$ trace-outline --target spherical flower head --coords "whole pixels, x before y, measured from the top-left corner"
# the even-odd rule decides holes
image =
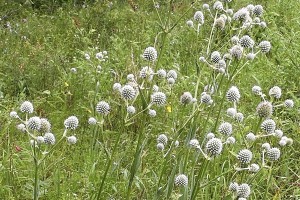
[[[147,67],[143,67],[140,71],[140,77],[144,79],[145,79],[147,78],[150,82],[153,78],[154,71],[150,67],[146,66]]]
[[[206,139],[211,140],[209,139],[215,138],[215,134],[211,132],[209,133],[207,133],[206,138]]]
[[[273,107],[271,103],[267,101],[262,101],[264,102],[259,103],[256,109],[256,111],[259,117],[266,118],[271,116],[273,112]]]
[[[201,62],[206,62],[206,61],[205,57],[201,56],[199,58],[200,63]]]
[[[236,121],[240,123],[243,121],[244,117],[243,113],[239,112],[235,115],[235,117]]]
[[[219,70],[224,70],[225,73],[226,65],[226,61],[223,59],[222,59],[218,61],[219,62],[215,64],[215,67]]]
[[[246,164],[251,162],[253,155],[251,151],[247,149],[244,149],[240,151],[237,156],[238,159],[241,163]]]
[[[122,97],[126,100],[131,100],[135,98],[136,94],[136,90],[130,85],[126,85],[122,87],[121,92]]]
[[[254,40],[252,39],[251,38],[249,35],[244,35],[244,36],[240,38],[239,43],[242,47],[247,48],[252,48],[254,45]]]
[[[231,102],[238,102],[240,98],[240,93],[237,87],[233,86],[227,91],[226,96],[227,100]]]
[[[251,163],[249,170],[250,172],[254,172],[254,173],[258,172],[260,168],[258,164],[253,163],[252,165]]]
[[[266,154],[270,161],[275,161],[279,159],[281,154],[280,149],[276,148],[269,148],[271,149],[267,150],[267,154]]]
[[[176,175],[175,181],[175,185],[181,187],[187,187],[188,185],[188,177],[186,175],[182,174],[181,174],[177,176]]]
[[[168,78],[167,81],[169,85],[171,85],[175,84],[175,79],[173,78]]]
[[[238,36],[234,35],[231,39],[231,42],[236,45],[238,44],[240,40]]]
[[[222,2],[218,1],[216,1],[213,6],[213,9],[221,11],[222,9],[223,11],[223,6]]]
[[[253,60],[254,60],[254,59],[256,55],[257,54],[252,53],[248,53],[246,56],[247,60],[251,60],[249,61]]]
[[[261,16],[263,14],[263,10],[264,11],[262,6],[260,5],[256,5],[253,9],[253,14],[257,16]]]
[[[203,6],[203,9],[207,10],[211,9],[210,8],[208,4],[203,4],[202,8]]]
[[[67,142],[70,144],[76,144],[77,140],[78,139],[74,136],[69,136],[71,137],[67,137]]]
[[[287,140],[286,139],[282,139],[277,143],[281,146],[285,146],[287,144]]]
[[[240,197],[244,198],[248,198],[251,192],[250,186],[248,184],[244,183],[240,185],[239,185],[237,189],[237,196]]]
[[[262,145],[262,149],[265,150],[269,150],[271,147],[269,143],[263,143]]]
[[[45,118],[41,118],[40,121],[41,119],[41,126],[39,130],[41,133],[45,133],[50,132],[51,128],[51,125],[49,121]]]
[[[129,114],[133,114],[137,111],[136,110],[134,106],[128,106],[127,109],[127,113]]]
[[[166,71],[163,69],[159,69],[157,72],[158,77],[161,78],[165,78],[167,75]]]
[[[44,137],[42,136],[37,136],[36,140],[37,144],[41,144],[45,143]]]
[[[20,110],[21,112],[30,113],[28,114],[33,113],[34,108],[33,107],[32,103],[28,101],[24,101],[21,105],[20,108]]]
[[[246,139],[251,142],[255,141],[257,137],[254,135],[255,134],[251,132],[246,135]]]
[[[149,113],[150,117],[155,117],[156,115],[156,111],[152,109],[149,109],[148,115]]]
[[[19,124],[15,127],[19,130],[19,131],[24,132],[26,131],[26,127],[25,124],[21,124],[23,123]]]
[[[215,27],[222,30],[225,28],[226,20],[222,17],[220,17],[216,19],[214,23]]]
[[[164,149],[164,144],[162,143],[158,143],[157,146],[156,146],[159,151],[163,151]]]
[[[204,91],[201,95],[200,99],[201,103],[207,104],[211,104],[210,103],[212,100],[210,95],[205,92]]]
[[[159,106],[162,106],[166,104],[166,95],[162,92],[156,92],[152,94],[151,97],[151,103]]]
[[[250,4],[246,6],[246,8],[249,12],[253,12],[254,8],[254,5],[252,4]]]
[[[218,129],[219,133],[223,134],[224,135],[231,135],[232,133],[232,126],[231,124],[227,122],[223,122],[219,127]]]
[[[250,13],[248,9],[246,8],[242,8],[240,9],[236,12],[233,14],[233,18],[234,20],[243,21],[250,17]]]
[[[90,117],[88,120],[88,124],[91,125],[96,125],[97,123],[97,119],[93,118],[95,117]]]
[[[193,27],[194,25],[193,21],[192,20],[188,20],[186,23],[189,27]]]
[[[153,47],[147,47],[144,52],[143,54],[143,58],[148,61],[155,61],[157,58],[157,52],[155,48]]]
[[[218,63],[219,61],[220,59],[221,61],[221,54],[217,51],[215,51],[211,53],[211,61],[214,63]]]
[[[206,145],[206,150],[209,155],[214,156],[221,154],[223,148],[223,144],[221,140],[217,138],[213,138],[209,140]]]
[[[271,43],[268,41],[264,41],[260,42],[258,46],[260,49],[262,53],[268,53],[270,51],[271,47]]]
[[[293,139],[292,138],[288,138],[286,139],[287,145],[292,145],[293,143]]]
[[[227,9],[226,12],[228,15],[232,16],[233,14],[233,9]]]
[[[135,80],[135,76],[132,74],[128,74],[127,76],[127,80],[130,81],[134,81]]]
[[[193,98],[190,92],[185,92],[181,95],[180,100],[180,102],[183,104],[187,104],[191,103],[191,102]]]
[[[237,140],[233,137],[228,137],[226,141],[227,144],[234,144],[236,141]]]
[[[200,24],[202,25],[204,22],[204,16],[202,12],[200,11],[196,11],[194,15],[194,20]]]
[[[281,88],[277,86],[272,87],[269,91],[269,96],[273,97],[277,99],[279,99],[281,97],[282,93]]]
[[[177,139],[174,144],[175,147],[178,147],[179,145],[179,141]]]
[[[260,95],[262,92],[262,90],[260,86],[253,86],[252,88],[252,92],[257,95]]]
[[[114,83],[113,86],[113,90],[116,91],[120,91],[122,87],[120,83]]]
[[[96,111],[100,114],[106,115],[109,114],[110,110],[110,107],[108,103],[104,101],[101,101],[97,103],[96,107]]]
[[[293,108],[294,106],[294,101],[290,99],[286,99],[288,100],[285,100],[284,104],[286,108]]]
[[[39,130],[41,126],[41,120],[40,118],[35,116],[36,117],[32,117],[28,119],[27,124],[26,124],[29,129],[35,130]]]
[[[18,114],[16,113],[18,112],[13,111],[11,112],[10,113],[10,117],[13,118],[19,118]]]
[[[47,144],[54,145],[55,143],[55,136],[51,133],[45,133],[43,137],[44,137],[44,141],[46,145]]]
[[[274,131],[274,136],[278,138],[282,138],[283,136],[283,131],[278,129]]]
[[[229,186],[229,191],[233,192],[237,192],[237,189],[239,185],[237,185],[239,184],[235,182],[231,182]]]
[[[160,134],[157,138],[157,143],[161,143],[165,145],[167,144],[168,140],[167,136],[164,134]]]
[[[262,23],[261,21],[259,25],[263,28],[266,28],[267,26],[266,22],[262,21]]]
[[[231,51],[229,51],[232,57],[236,59],[241,59],[243,55],[243,48],[239,45],[235,45],[229,50]]]
[[[195,148],[199,145],[199,141],[196,139],[191,139],[189,143],[190,146]]]
[[[167,79],[172,78],[176,80],[177,78],[177,72],[175,70],[171,70],[169,71],[168,72],[166,77],[169,78]]]
[[[274,133],[276,126],[276,124],[274,120],[270,119],[267,119],[263,121],[261,125],[261,130],[262,128],[265,132],[271,134],[269,133]]]
[[[69,129],[74,130],[78,127],[79,123],[79,121],[77,117],[75,116],[71,116],[69,117],[64,121],[64,125],[66,129]]]
[[[261,22],[259,17],[255,17],[253,20],[253,23],[260,23]]]
[[[228,108],[226,112],[227,115],[233,118],[234,118],[237,112],[235,108]]]

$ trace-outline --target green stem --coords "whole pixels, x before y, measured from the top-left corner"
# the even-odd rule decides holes
[[[262,199],[266,200],[267,198],[269,188],[270,184],[271,174],[272,176],[273,163],[272,163],[270,168],[267,181],[267,185],[265,191],[264,198]]]
[[[35,168],[34,167],[35,172],[34,179],[34,200],[38,200],[39,190],[38,174],[38,170],[39,164],[37,156],[36,147],[36,142],[34,142],[33,147],[34,164]]]
[[[196,196],[200,187],[199,184],[200,180],[202,180],[207,169],[209,164],[209,160],[208,159],[206,160],[205,161],[203,165],[204,165],[202,169],[203,170],[199,170],[198,175],[197,175],[195,183],[193,187],[191,196],[191,200],[196,199]]]

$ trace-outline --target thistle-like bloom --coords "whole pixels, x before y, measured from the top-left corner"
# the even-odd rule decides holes
[[[229,144],[234,144],[236,141],[237,140],[233,137],[229,137],[226,139],[226,143]]]
[[[253,60],[254,60],[254,59],[256,55],[257,54],[252,53],[248,53],[246,56],[247,60],[251,60],[249,61]]]
[[[228,108],[226,112],[227,115],[233,118],[234,118],[237,112],[235,108]]]
[[[241,59],[243,55],[243,48],[239,45],[235,45],[230,49],[230,53],[232,57],[237,59]]]
[[[74,136],[69,136],[71,137],[67,137],[67,142],[70,144],[75,144],[77,142],[77,138]]]
[[[114,83],[113,86],[113,90],[116,91],[120,91],[122,87],[120,83]]]
[[[217,138],[213,138],[209,140],[206,145],[206,150],[209,155],[214,156],[218,155],[222,152],[223,146],[223,144],[221,140]]]
[[[134,81],[135,80],[135,76],[132,74],[128,74],[127,76],[127,80],[130,81]]]
[[[254,173],[258,172],[260,168],[258,164],[253,163],[252,165],[251,163],[249,170],[250,172],[254,172]]]
[[[16,127],[19,131],[24,132],[26,131],[26,126],[25,125],[21,123],[22,124],[18,124]]]
[[[167,144],[168,140],[167,136],[164,134],[160,134],[157,138],[157,143],[161,143],[165,145]]]
[[[35,130],[39,130],[41,127],[41,120],[40,118],[35,116],[36,117],[32,117],[28,119],[27,123],[27,127],[30,129]]]
[[[50,132],[51,128],[51,125],[49,121],[45,118],[41,118],[41,126],[39,130],[41,133],[45,133]]]
[[[194,25],[193,21],[192,20],[188,20],[186,23],[189,27],[193,27]]]
[[[274,136],[278,138],[282,138],[283,136],[283,131],[278,129],[274,131]]]
[[[269,148],[271,149],[267,150],[267,154],[266,154],[270,161],[275,161],[279,159],[281,154],[280,151],[280,149],[276,148]]]
[[[223,11],[223,6],[222,2],[218,1],[216,1],[213,6],[213,9],[221,11],[222,9]]]
[[[135,98],[136,94],[136,92],[134,88],[130,85],[126,85],[122,87],[121,92],[122,97],[126,100],[131,100]]]
[[[247,35],[244,35],[244,36],[240,38],[239,43],[242,47],[247,48],[252,48],[254,46],[254,42],[252,38],[251,40],[251,37]]]
[[[246,8],[241,8],[241,9],[234,13],[233,18],[235,20],[244,21],[250,17],[250,13],[248,9]]]
[[[47,144],[54,145],[55,143],[55,136],[51,133],[45,133],[44,137],[43,135],[45,144]]]
[[[93,117],[90,117],[88,120],[88,124],[92,125],[96,125],[97,124],[97,120]]]
[[[204,16],[202,12],[200,11],[196,11],[194,15],[194,20],[198,22],[198,23],[202,25],[204,22]]]
[[[259,103],[256,109],[256,111],[259,117],[266,118],[271,116],[273,112],[273,107],[271,103],[267,101],[262,101],[264,102]]]
[[[25,112],[30,114],[31,112],[32,114],[34,109],[32,103],[28,101],[24,101],[21,105],[20,108],[21,112]]]
[[[151,68],[147,66],[145,67],[143,67],[140,71],[140,76],[141,78],[145,79],[147,78],[150,82],[153,78],[153,75],[154,73],[152,69],[153,68]]]
[[[253,10],[253,14],[257,16],[261,16],[263,14],[263,10],[264,11],[262,6],[260,5],[256,5]]]
[[[284,104],[286,108],[293,108],[294,106],[294,101],[290,99],[286,99],[288,100],[285,100]]]
[[[260,95],[262,91],[261,87],[257,86],[253,86],[252,88],[252,92],[257,95]]]
[[[276,86],[272,87],[269,91],[269,96],[273,97],[277,99],[279,99],[281,96],[282,92],[280,87]]]
[[[209,139],[215,138],[215,134],[210,132],[211,133],[207,133],[206,138],[206,139],[211,140]]]
[[[240,39],[239,38],[239,37],[235,35],[231,38],[231,42],[236,45],[238,44]]]
[[[187,104],[191,103],[191,102],[193,98],[190,92],[185,92],[181,95],[180,100],[180,102],[183,104]]]
[[[143,55],[144,59],[146,59],[148,61],[155,61],[157,58],[157,52],[155,48],[153,47],[147,47],[144,52]]]
[[[211,61],[214,63],[218,63],[219,61],[220,59],[221,61],[221,56],[219,52],[217,51],[215,51],[211,53]]]
[[[227,122],[223,122],[219,127],[218,130],[221,134],[226,135],[227,135],[227,136],[232,134],[232,126],[231,124]]]
[[[261,125],[261,127],[265,132],[271,134],[269,133],[274,133],[276,126],[276,124],[274,120],[270,119],[267,119],[263,121]]]
[[[168,78],[167,80],[168,84],[172,85],[175,84],[175,79],[173,78]]]
[[[246,135],[246,139],[251,142],[255,141],[256,139],[256,135],[255,137],[254,133],[251,132]]]
[[[229,191],[233,192],[237,192],[237,189],[239,185],[237,185],[239,184],[235,182],[231,182],[229,186]]]
[[[104,101],[101,101],[97,103],[96,107],[96,111],[101,114],[105,115],[109,114],[110,110],[110,107],[108,103]]]
[[[157,147],[158,150],[163,151],[164,149],[165,148],[163,143],[158,143],[156,147]]]
[[[268,53],[270,51],[271,47],[271,43],[268,41],[262,41],[258,46],[260,49],[262,53]]]
[[[154,105],[162,106],[166,104],[166,95],[162,92],[156,92],[152,94],[151,97],[151,103],[156,104]]]
[[[269,150],[271,147],[269,143],[263,143],[262,145],[262,149],[265,150]]]
[[[176,80],[177,78],[177,72],[175,70],[171,70],[169,71],[168,72],[166,77],[169,78],[167,79],[172,78]]]
[[[221,29],[222,31],[225,27],[226,20],[222,17],[220,17],[216,19],[214,23],[215,27]]]
[[[248,184],[244,183],[240,185],[239,185],[237,189],[237,196],[240,197],[244,198],[248,198],[251,192],[250,186]]]
[[[196,139],[191,139],[189,143],[190,146],[195,148],[199,145],[199,141]]]
[[[210,104],[211,104],[212,100],[210,95],[205,92],[204,91],[201,95],[200,99],[201,103]]]
[[[16,113],[18,112],[13,111],[11,112],[10,113],[10,117],[13,118],[19,118],[18,114]]]
[[[150,117],[155,117],[156,115],[156,111],[152,109],[149,109],[148,115],[149,113]]]
[[[237,157],[240,162],[244,164],[249,163],[251,162],[252,158],[253,155],[251,151],[247,149],[245,149],[241,150],[238,154]]]
[[[41,144],[45,143],[44,137],[42,136],[37,136],[36,140],[37,144]]]
[[[69,129],[74,130],[78,127],[79,123],[79,121],[77,117],[75,116],[71,116],[69,117],[64,121],[64,125],[66,129]]]
[[[244,117],[243,113],[239,112],[235,115],[235,117],[236,121],[241,123],[243,121]]]
[[[165,78],[167,75],[166,71],[163,69],[159,69],[157,72],[158,77],[163,78]]]
[[[187,187],[188,185],[188,177],[185,175],[183,174],[178,175],[175,179],[175,185],[181,187]]]
[[[226,96],[227,100],[233,102],[238,102],[240,98],[240,93],[237,87],[233,86],[227,91]]]
[[[128,106],[127,109],[127,113],[129,114],[133,114],[137,111],[136,110],[134,106]]]

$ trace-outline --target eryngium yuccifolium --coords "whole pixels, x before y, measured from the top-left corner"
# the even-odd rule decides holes
[[[126,100],[131,100],[135,98],[136,94],[136,92],[134,88],[130,85],[126,85],[122,87],[121,92],[122,97]]]
[[[33,108],[34,110],[32,103],[28,101],[25,101],[21,104],[20,108],[21,112],[32,113],[33,113]]]
[[[24,132],[26,131],[26,127],[25,124],[21,124],[23,123],[19,124],[15,127],[19,130],[19,131]]]
[[[268,53],[270,51],[271,47],[271,43],[268,41],[264,41],[260,42],[258,46],[260,49],[262,53]]]
[[[225,27],[225,24],[226,20],[222,17],[220,17],[216,19],[214,23],[215,27],[221,29],[222,31]]]
[[[223,144],[221,140],[217,138],[213,138],[209,140],[206,145],[206,150],[208,154],[213,156],[218,155],[222,152],[223,146]]]
[[[260,95],[262,91],[262,90],[260,86],[253,86],[252,88],[252,92],[257,95]]]
[[[293,100],[289,99],[288,99],[286,100],[285,100],[284,104],[286,108],[290,108],[294,107],[294,103]]]
[[[36,140],[37,144],[40,144],[45,143],[44,137],[42,136],[37,136]]]
[[[221,10],[219,11],[223,10],[223,6],[222,2],[218,1],[216,1],[213,6],[213,9],[217,10]]]
[[[254,59],[256,55],[257,54],[252,53],[248,53],[246,56],[247,60],[254,60]]]
[[[172,85],[175,84],[175,79],[173,78],[168,78],[167,80],[168,84]]]
[[[229,191],[233,192],[237,192],[237,189],[239,185],[237,185],[239,184],[235,182],[231,182],[229,186]]]
[[[242,47],[247,48],[252,48],[254,46],[254,42],[251,38],[250,36],[246,35],[244,35],[244,36],[240,38],[239,43]]]
[[[51,133],[45,133],[44,137],[43,135],[45,144],[49,144],[54,145],[55,143],[55,136]]]
[[[157,147],[157,149],[161,151],[164,150],[164,144],[162,143],[158,143],[156,147]]]
[[[116,91],[120,91],[122,87],[120,83],[114,83],[113,86],[113,90]]]
[[[278,144],[281,146],[285,146],[287,144],[287,140],[285,139],[281,139]]]
[[[211,53],[211,61],[214,63],[218,63],[219,61],[220,59],[221,61],[221,54],[217,51],[215,51]]]
[[[134,75],[132,74],[128,74],[127,76],[127,80],[130,81],[134,81]]]
[[[203,9],[208,10],[209,10],[209,5],[207,4],[203,4],[202,8],[203,6]]]
[[[205,57],[201,56],[199,58],[200,63],[201,62],[206,62],[206,61]]]
[[[247,8],[241,8],[241,9],[234,13],[233,18],[235,20],[243,21],[247,19],[248,17],[249,19],[250,14]]]
[[[10,113],[10,117],[13,118],[18,118],[19,117],[17,113],[18,112],[13,111],[11,112]]]
[[[226,135],[231,135],[232,133],[232,126],[231,124],[227,122],[223,122],[219,127],[218,130],[221,134]]]
[[[233,9],[227,9],[226,12],[228,15],[233,15]]]
[[[159,87],[157,85],[153,85],[152,90],[154,92],[158,92],[159,91]]]
[[[236,121],[241,122],[244,120],[244,116],[243,113],[239,112],[235,115],[235,117]]]
[[[206,138],[206,139],[211,140],[209,139],[215,138],[215,134],[211,132],[209,133],[207,133]]]
[[[163,69],[161,69],[157,71],[157,73],[158,77],[163,78],[165,78],[167,74],[165,70]]]
[[[95,117],[90,117],[88,120],[88,124],[92,125],[96,125],[97,123],[97,119],[93,118]]]
[[[144,52],[143,55],[144,59],[148,60],[149,61],[155,61],[157,58],[157,52],[155,48],[153,47],[147,47]]]
[[[269,96],[273,97],[277,99],[279,99],[281,96],[282,92],[280,87],[276,86],[272,87],[269,91]]]
[[[193,27],[194,25],[193,21],[192,20],[188,20],[186,23],[189,27]]]
[[[35,130],[39,130],[41,126],[41,120],[40,118],[35,116],[36,117],[32,117],[28,119],[27,123],[27,127],[30,129]]]
[[[101,101],[97,103],[96,107],[96,111],[100,114],[106,115],[109,114],[110,110],[110,107],[108,103],[104,101]]]
[[[231,38],[231,42],[236,45],[239,43],[239,37],[235,35]]]
[[[211,100],[212,100],[210,95],[205,92],[204,92],[201,94],[201,98],[200,99],[201,103],[210,104]]]
[[[260,168],[258,164],[253,163],[252,165],[251,163],[249,170],[250,172],[254,172],[254,173],[258,172]]]
[[[262,6],[260,5],[256,5],[253,10],[253,14],[257,16],[261,16],[263,14],[263,10],[264,11]]]
[[[276,124],[274,120],[270,119],[267,119],[263,121],[261,125],[261,129],[262,129],[267,133],[274,133],[276,126]]]
[[[175,179],[175,185],[181,187],[187,187],[188,185],[188,177],[185,175],[183,174],[178,175]]]
[[[283,131],[278,129],[274,131],[274,136],[278,138],[282,138],[283,136]]]
[[[234,144],[236,141],[237,140],[233,137],[229,137],[226,139],[226,143],[229,144]]]
[[[256,135],[255,137],[254,133],[251,132],[247,134],[246,137],[247,140],[252,142],[256,140]]]
[[[242,150],[238,153],[237,158],[240,162],[244,164],[249,163],[251,162],[252,158],[253,155],[251,151],[247,149],[244,149]]]
[[[154,73],[152,69],[153,68],[151,68],[147,66],[145,67],[143,67],[140,71],[140,76],[141,78],[145,79],[147,78],[150,82],[153,78],[153,75]]]
[[[262,28],[266,28],[267,26],[266,22],[262,21],[261,23],[260,21],[260,25]]]
[[[71,116],[69,117],[64,121],[64,125],[66,129],[70,129],[74,130],[78,127],[79,123],[79,121],[77,117],[75,116]]]
[[[156,115],[156,111],[152,109],[149,109],[148,115],[149,113],[150,117],[155,117]]]
[[[227,91],[226,96],[227,100],[233,102],[238,102],[240,98],[240,93],[237,87],[235,86],[233,86]]]
[[[246,8],[249,12],[253,12],[254,6],[253,4],[250,4],[246,6]]]
[[[240,185],[239,185],[237,189],[237,196],[240,197],[244,198],[248,198],[251,192],[250,186],[248,184],[244,183]]]
[[[165,145],[167,144],[168,140],[167,136],[164,134],[160,134],[157,138],[157,143],[161,143]]]
[[[219,69],[226,69],[226,64],[225,60],[221,59],[221,61],[220,59],[218,63],[216,63],[216,67]]]
[[[194,15],[194,20],[198,22],[199,24],[203,24],[204,22],[204,16],[202,12],[200,11],[196,11]]]
[[[267,150],[267,154],[266,154],[270,161],[275,161],[279,159],[280,158],[280,154],[281,154],[279,149],[277,148],[269,148],[271,149]]]
[[[243,48],[239,45],[235,45],[230,49],[230,53],[232,57],[237,59],[241,59],[243,55]]]
[[[169,71],[168,72],[166,77],[169,78],[167,79],[172,78],[176,80],[177,78],[177,72],[175,70],[171,70]]]
[[[273,107],[271,103],[267,101],[262,101],[264,102],[260,102],[257,107],[256,110],[257,113],[259,117],[266,118],[272,115],[273,111]]]
[[[50,132],[51,126],[50,122],[45,118],[41,118],[41,126],[39,130],[42,134],[43,133]]]
[[[161,106],[165,105],[166,101],[166,95],[162,92],[156,92],[152,94],[151,97],[151,103],[156,105]]]
[[[70,144],[75,144],[77,142],[77,138],[74,136],[69,136],[71,137],[67,137],[67,142]]]
[[[228,108],[226,112],[227,115],[233,118],[234,118],[237,112],[235,108]]]
[[[136,110],[134,106],[128,106],[127,109],[127,113],[129,114],[133,114],[137,111]]]
[[[199,141],[196,139],[191,139],[189,143],[189,144],[191,147],[195,147],[195,148],[199,145]]]
[[[262,145],[262,149],[265,150],[269,150],[271,147],[269,143],[263,143]]]
[[[191,102],[193,98],[190,92],[185,92],[181,95],[180,100],[180,102],[183,104],[187,104],[191,103]]]

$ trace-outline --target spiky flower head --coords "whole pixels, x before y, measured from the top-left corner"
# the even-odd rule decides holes
[[[194,25],[193,21],[192,20],[188,20],[186,23],[189,27],[193,27]]]
[[[226,139],[226,143],[229,144],[234,144],[236,141],[237,140],[233,137],[229,137]]]
[[[45,143],[44,137],[42,136],[37,136],[36,139],[37,144],[41,144]]]
[[[26,127],[25,124],[21,123],[22,124],[18,124],[16,127],[19,131],[24,132],[26,131]]]
[[[97,124],[97,119],[93,118],[95,117],[90,117],[88,120],[88,124],[93,125]]]
[[[251,192],[250,186],[248,184],[244,183],[240,185],[239,185],[237,189],[237,196],[240,197],[244,198],[248,198]]]
[[[267,101],[262,101],[264,102],[260,102],[257,107],[256,110],[257,113],[259,117],[266,118],[271,116],[273,112],[273,107],[271,103]]]
[[[67,142],[70,144],[75,144],[77,142],[77,138],[74,136],[71,136],[67,137]]]
[[[194,15],[194,20],[197,21],[201,26],[204,22],[204,16],[202,12],[200,11],[196,11]]]
[[[256,139],[256,137],[254,133],[251,132],[246,135],[246,139],[251,142],[255,141]]]
[[[97,103],[96,107],[96,111],[100,114],[106,115],[109,114],[110,110],[110,107],[108,103],[104,101],[101,101]]]
[[[288,100],[285,100],[284,104],[286,108],[293,108],[294,106],[294,101],[290,99],[286,99]]]
[[[253,163],[252,165],[251,163],[249,170],[250,172],[254,172],[254,173],[258,172],[260,168],[258,164]]]
[[[249,61],[254,60],[254,59],[256,55],[256,54],[250,52],[250,54],[249,52],[246,56],[247,60],[251,60]]]
[[[173,78],[168,78],[167,80],[168,84],[172,85],[175,84],[175,79]]]
[[[41,118],[40,121],[41,119],[41,126],[39,130],[41,133],[45,133],[50,132],[51,128],[51,125],[49,121],[45,118]]]
[[[235,108],[228,108],[226,112],[227,115],[233,118],[234,118],[237,112]]]
[[[218,63],[219,61],[220,59],[221,61],[221,54],[217,51],[215,51],[211,53],[211,61],[214,63]]]
[[[151,97],[151,103],[156,104],[154,105],[162,106],[166,104],[166,95],[162,92],[156,92],[152,94]]]
[[[120,91],[122,87],[120,83],[114,83],[113,85],[113,89],[114,91],[118,91],[119,92]]]
[[[157,58],[157,52],[155,48],[153,47],[147,47],[144,52],[143,55],[144,59],[148,61],[155,61]]]
[[[148,115],[149,113],[150,117],[155,117],[156,115],[156,111],[152,109],[149,109]]]
[[[133,114],[137,111],[136,110],[134,106],[128,106],[127,109],[127,113],[129,114]]]
[[[277,99],[279,99],[281,96],[282,92],[280,87],[276,86],[272,87],[269,91],[269,96],[273,97]]]
[[[231,16],[232,14],[233,16],[233,9],[228,9],[227,8],[226,13]]]
[[[240,39],[239,38],[237,35],[235,35],[231,38],[231,42],[236,45],[238,44]]]
[[[261,129],[262,129],[267,133],[274,133],[276,126],[276,124],[274,120],[270,119],[267,119],[263,121],[261,125]]]
[[[196,139],[191,139],[189,143],[190,146],[195,148],[199,145],[199,141]]]
[[[216,1],[213,6],[213,9],[221,11],[222,9],[223,11],[223,6],[222,2],[218,1]]]
[[[16,111],[11,111],[10,113],[10,117],[13,118],[19,118],[19,117]]]
[[[180,102],[183,104],[187,104],[191,103],[191,102],[193,98],[190,92],[185,92],[181,95],[180,100]]]
[[[262,149],[265,150],[269,150],[271,147],[269,143],[263,143],[262,145]]]
[[[217,138],[213,138],[209,140],[206,145],[206,150],[209,155],[214,156],[218,155],[222,152],[223,146],[223,144],[221,140]]]
[[[27,124],[26,124],[29,129],[35,130],[39,130],[41,127],[41,119],[39,117],[35,116],[36,117],[32,117],[28,119]]]
[[[223,122],[219,127],[218,130],[221,134],[226,135],[231,135],[232,133],[232,126],[231,124],[227,122]]]
[[[238,160],[242,163],[244,164],[249,163],[251,162],[253,155],[251,151],[247,149],[242,149],[244,150],[240,150],[237,156]]]
[[[212,99],[211,98],[211,97],[208,93],[204,92],[201,94],[200,101],[202,102],[200,103],[211,104]]]
[[[130,85],[126,85],[122,87],[121,92],[122,97],[126,100],[131,100],[135,98],[136,94],[136,92],[134,88]]]
[[[282,137],[278,143],[280,146],[285,146],[287,143],[287,139],[282,139]]]
[[[239,41],[239,43],[242,47],[247,48],[252,48],[254,45],[254,41],[249,35],[245,35],[241,37]]]
[[[283,136],[283,131],[278,129],[274,131],[274,136],[278,138],[282,138]]]
[[[239,112],[235,115],[235,117],[236,121],[241,123],[244,119],[244,117],[243,113]]]
[[[266,154],[270,161],[275,161],[279,159],[281,154],[280,151],[280,149],[279,149],[275,147],[276,148],[269,148],[271,149],[267,150],[267,154]]]
[[[188,185],[188,177],[186,175],[182,174],[181,174],[177,176],[176,175],[175,182],[174,180],[176,186],[183,187],[187,187]]]
[[[237,192],[237,189],[239,185],[237,185],[239,184],[235,182],[231,182],[229,186],[229,190],[232,192]]]
[[[252,88],[252,92],[257,95],[260,95],[262,91],[262,90],[260,86],[253,86]]]
[[[234,20],[243,21],[244,21],[250,17],[250,13],[248,9],[244,7],[244,8],[239,9],[238,11],[234,13],[233,18]]]
[[[165,70],[163,69],[159,69],[157,72],[158,77],[163,78],[165,78],[167,74]]]
[[[166,77],[169,79],[170,78],[172,78],[176,80],[177,78],[177,72],[174,70],[169,70]]]
[[[224,71],[225,72],[226,67],[226,63],[224,59],[222,59],[218,61],[219,62],[215,64],[215,67],[220,71]]]
[[[227,91],[226,96],[227,100],[233,102],[238,102],[240,98],[240,94],[239,89],[235,86],[233,86]]]
[[[216,28],[218,28],[222,30],[226,27],[225,26],[226,20],[222,17],[220,17],[216,19],[214,24]]]
[[[252,4],[248,4],[246,7],[246,8],[249,12],[253,12],[254,8],[254,5]]]
[[[261,21],[259,25],[263,28],[266,28],[267,26],[266,22],[262,21],[262,23]]]
[[[206,138],[206,139],[211,140],[209,139],[215,138],[215,134],[211,132],[209,133],[207,133]]]
[[[163,143],[158,143],[157,146],[156,146],[159,151],[163,151],[164,149],[165,148]]]
[[[24,101],[21,105],[20,108],[21,112],[25,112],[30,114],[31,112],[32,114],[34,109],[32,103],[28,101]]]
[[[147,78],[150,82],[153,78],[154,71],[150,67],[146,66],[147,67],[143,67],[140,71],[140,77],[144,79],[145,79]]]
[[[164,134],[160,134],[157,138],[157,143],[161,143],[165,145],[166,145],[168,141],[168,137]]]
[[[271,47],[271,43],[268,41],[264,41],[260,42],[258,46],[260,49],[262,53],[268,53],[270,51]]]
[[[127,76],[127,80],[130,81],[134,81],[135,79],[135,78],[134,74],[128,74]]]
[[[257,16],[261,16],[263,14],[263,10],[264,11],[262,6],[260,5],[256,5],[253,10],[253,14]]]
[[[69,117],[64,121],[64,125],[66,129],[69,129],[74,130],[78,127],[79,123],[79,121],[77,117],[75,116],[71,116]]]
[[[55,136],[51,133],[45,133],[43,137],[44,137],[44,141],[46,145],[47,144],[54,145],[55,143]]]
[[[235,45],[229,50],[231,51],[229,51],[232,57],[237,59],[241,59],[243,55],[243,48],[239,45]]]
[[[202,8],[203,6],[203,9],[207,10],[211,9],[210,8],[208,4],[203,4]]]

